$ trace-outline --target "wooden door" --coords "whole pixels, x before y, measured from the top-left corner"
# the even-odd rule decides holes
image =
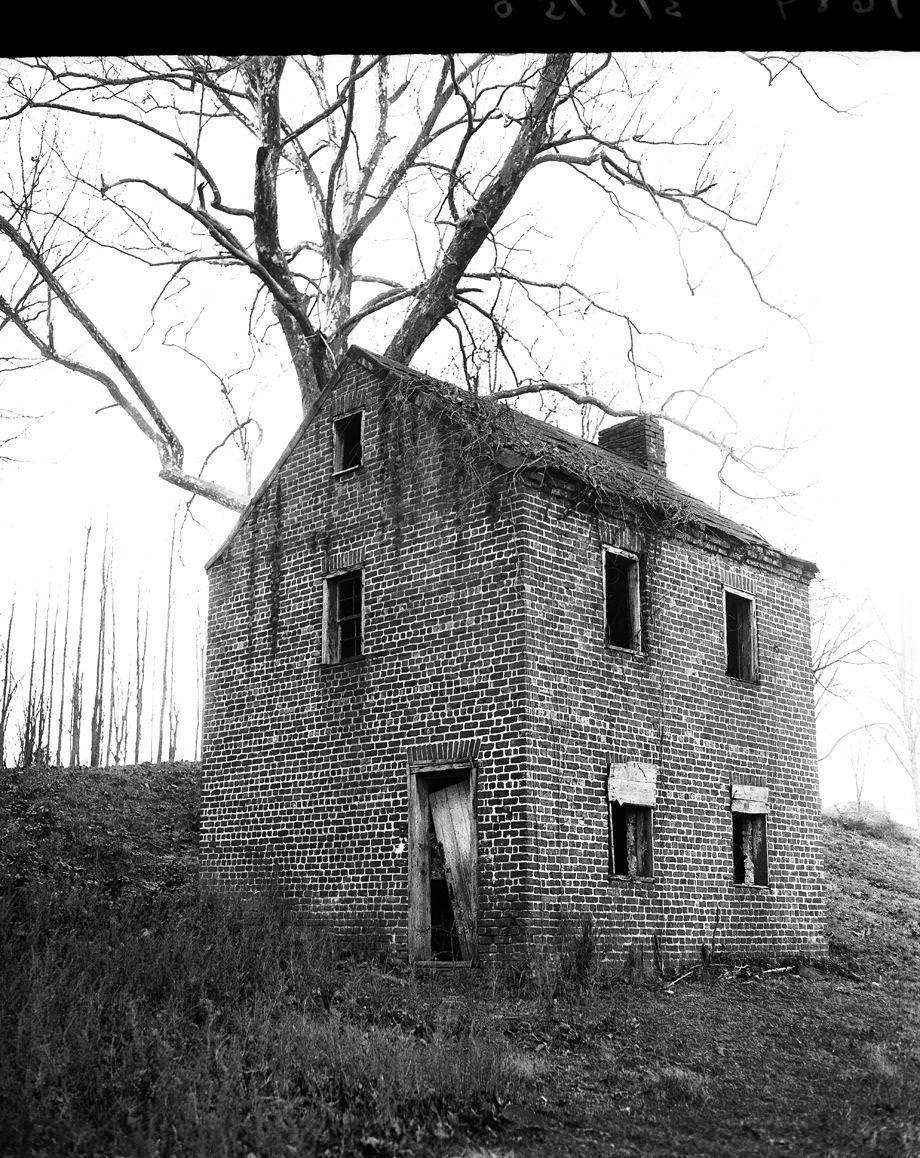
[[[432,787],[428,799],[432,821],[437,838],[444,850],[445,869],[462,956],[465,961],[474,961],[476,952],[476,858],[470,782],[468,778],[439,788]]]

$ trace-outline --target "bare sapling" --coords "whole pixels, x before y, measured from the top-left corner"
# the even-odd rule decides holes
[[[194,751],[194,759],[198,761],[201,757],[200,751],[201,731],[203,712],[203,690],[205,679],[205,657],[201,637],[201,620],[199,607],[196,611],[196,629],[195,636],[196,658],[196,705]]]
[[[52,639],[47,688],[47,703],[46,724],[44,730],[44,748],[47,762],[51,766],[54,762],[53,735],[55,680],[57,652],[58,625],[60,610],[59,604],[56,604],[54,613]]]
[[[176,523],[174,519],[170,547],[167,589],[167,599],[163,653],[163,672],[159,712],[158,746],[156,759],[158,763],[163,760],[164,744],[164,727],[166,720],[168,697],[170,644],[173,627],[172,623],[173,613],[173,584],[176,532]]]
[[[169,667],[170,671],[169,686],[169,739],[168,758],[171,763],[176,757],[179,716],[179,707],[175,697],[175,629],[173,629],[170,644]]]
[[[143,705],[143,695],[146,672],[149,620],[149,605],[145,603],[143,625],[143,633],[141,629],[141,605],[140,586],[138,583],[137,596],[137,608],[135,650],[135,734],[134,763],[139,764],[142,735]]]
[[[90,767],[99,767],[102,746],[103,726],[103,703],[105,668],[105,652],[108,588],[108,578],[107,565],[109,532],[106,524],[100,572],[99,603],[99,613],[93,706],[91,719],[90,756]]]
[[[63,766],[62,757],[62,747],[64,712],[66,696],[67,662],[72,565],[72,556],[68,563],[68,568],[65,598],[65,615],[63,633],[62,659],[60,677],[59,711],[56,744],[56,755],[55,762],[58,767]]]
[[[79,763],[81,732],[83,687],[82,682],[82,655],[85,614],[85,597],[87,580],[91,525],[87,528],[82,575],[76,652],[71,699],[71,745],[70,766],[74,767]]]
[[[4,656],[2,690],[0,690],[0,768],[6,768],[6,737],[11,703],[16,690],[17,682],[11,671],[12,657],[11,640],[15,609],[15,599],[11,605],[8,620]]]
[[[116,615],[114,593],[114,586],[112,582],[112,548],[110,547],[108,570],[108,582],[112,589],[109,600],[110,637],[109,650],[110,661],[109,668],[109,701],[107,717],[105,750],[107,763],[117,763],[113,747],[114,731],[116,720],[116,666],[117,650],[116,627]]]
[[[51,592],[49,587],[43,631],[42,664],[41,686],[37,701],[37,717],[35,747],[33,759],[36,765],[45,765],[49,763],[47,736],[46,732],[50,727],[50,713],[46,707],[46,696],[48,684],[48,646]]]
[[[20,764],[22,768],[31,768],[34,761],[37,718],[34,697],[34,693],[37,659],[37,643],[38,601],[36,597],[33,619],[33,628],[31,654],[29,670],[29,678],[23,722]]]

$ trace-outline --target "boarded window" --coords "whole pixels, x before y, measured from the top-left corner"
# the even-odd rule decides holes
[[[633,650],[641,650],[639,579],[639,562],[636,556],[609,548],[604,553],[605,641],[608,645]]]
[[[362,464],[362,442],[363,412],[359,411],[337,419],[334,423],[334,471],[338,473],[357,468]]]
[[[324,662],[334,663],[359,657],[363,654],[363,577],[361,571],[353,571],[327,579]]]
[[[652,807],[610,802],[610,828],[612,873],[617,876],[652,877]]]
[[[755,651],[756,644],[755,633],[754,599],[746,596],[728,590],[724,591],[725,616],[726,675],[750,682],[756,679]]]
[[[766,818],[764,813],[749,813],[732,811],[734,877],[735,883],[753,885],[768,885],[768,877],[766,833]]]

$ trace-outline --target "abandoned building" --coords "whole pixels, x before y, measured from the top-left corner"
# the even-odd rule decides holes
[[[740,954],[825,952],[823,884],[810,657],[809,584],[816,570],[695,499],[668,481],[661,424],[642,416],[601,430],[596,444],[353,346],[314,421],[302,425],[209,566],[210,606],[204,739],[203,880],[249,893],[279,887],[305,921],[321,922],[339,935],[419,961],[475,962],[512,947],[554,937],[561,921],[592,914],[602,946],[613,956],[640,948],[676,965],[706,945]]]

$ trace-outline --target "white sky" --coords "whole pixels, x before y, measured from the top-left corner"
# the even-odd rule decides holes
[[[920,58],[909,54],[877,53],[845,58],[820,57],[809,66],[824,96],[854,111],[836,115],[789,83],[768,87],[752,66],[720,63],[719,82],[738,86],[738,172],[753,166],[753,185],[766,181],[782,148],[780,177],[752,251],[764,296],[799,318],[801,326],[756,305],[737,270],[715,261],[695,296],[681,290],[672,251],[614,226],[605,207],[566,175],[523,194],[513,212],[534,208],[549,239],[534,257],[552,263],[554,244],[571,249],[572,228],[592,227],[574,266],[581,282],[606,287],[651,327],[724,348],[726,356],[765,343],[765,347],[719,375],[719,393],[747,437],[768,442],[785,434],[800,447],[772,477],[795,495],[782,503],[744,502],[718,487],[716,454],[688,436],[667,430],[669,471],[674,480],[767,535],[776,545],[816,561],[824,577],[854,601],[867,600],[896,632],[898,615],[920,624],[916,576],[920,562],[915,525],[918,418],[915,357],[920,228],[915,202],[920,181],[915,118],[920,102]],[[43,415],[17,450],[27,461],[0,469],[0,594],[24,607],[66,571],[68,556],[79,551],[86,523],[110,521],[119,555],[119,596],[125,631],[132,630],[137,579],[162,597],[171,520],[185,498],[157,479],[155,452],[118,412],[93,413],[108,400],[90,383],[55,370],[0,379],[0,406]],[[202,565],[234,522],[233,514],[197,502],[204,529],[189,526],[183,542],[181,629],[187,675],[182,747],[189,752],[193,730],[193,646],[198,604],[205,592]],[[825,802],[853,798],[851,765],[861,745],[868,747],[867,797],[885,801],[899,819],[911,819],[908,785],[879,740],[856,735],[821,766]],[[161,349],[144,353],[144,371],[163,393],[169,415],[192,415],[185,428],[192,465],[208,447],[189,431],[208,407],[205,381],[189,376],[179,353]],[[266,434],[254,481],[268,470],[299,419],[297,399],[278,362],[260,367]],[[620,382],[625,369],[616,330],[607,323],[581,333],[580,344],[547,330],[534,339],[569,352],[573,373],[586,361],[593,379]],[[120,310],[112,297],[132,294],[131,273],[99,262],[83,293],[119,327]],[[661,360],[667,389],[698,385],[704,375],[695,356],[678,352]],[[682,73],[683,101],[712,97],[711,58],[699,54]],[[227,359],[233,355],[233,311],[212,308],[195,340],[222,343]],[[878,677],[865,671],[858,708],[869,721],[880,717]],[[843,710],[821,724],[820,752],[853,723]],[[436,371],[441,345],[432,339],[414,363]],[[375,349],[375,329],[367,327],[354,340]],[[215,279],[214,300],[226,291]]]

